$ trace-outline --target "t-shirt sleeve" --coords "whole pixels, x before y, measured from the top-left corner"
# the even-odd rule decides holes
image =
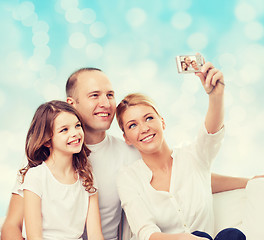
[[[129,224],[132,232],[136,235],[138,240],[148,240],[153,233],[162,231],[159,228],[155,223],[153,216],[143,200],[139,190],[137,188],[137,183],[135,179],[132,175],[129,175],[129,172],[125,170],[121,170],[117,177],[117,186],[118,192],[121,202],[122,208],[124,209]]]
[[[35,168],[30,168],[27,172],[24,179],[24,183],[21,185],[20,190],[28,190],[36,194],[41,198],[42,196],[42,184],[41,179],[42,175],[41,172],[41,168],[39,167],[33,167]]]
[[[225,130],[224,127],[217,132],[213,134],[207,132],[207,131],[204,124],[203,124],[199,131],[197,139],[194,145],[194,150],[196,153],[198,157],[198,163],[202,165],[207,168],[210,168],[213,160],[216,156],[219,151],[224,135]]]

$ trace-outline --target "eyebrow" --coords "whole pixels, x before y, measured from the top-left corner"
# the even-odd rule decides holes
[[[97,90],[93,91],[86,93],[89,95],[95,93],[100,93],[103,91]],[[114,91],[113,90],[109,90],[109,91],[106,92],[109,93],[113,93],[114,95]]]

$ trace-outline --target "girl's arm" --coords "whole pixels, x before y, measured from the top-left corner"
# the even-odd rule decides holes
[[[224,117],[224,78],[222,72],[215,68],[214,67],[212,63],[208,62],[203,65],[201,72],[195,74],[199,76],[203,86],[209,97],[209,105],[205,120],[205,126],[208,132],[208,133],[212,133],[212,134],[217,132],[223,127]]]
[[[87,235],[89,240],[103,240],[104,238],[102,232],[101,225],[101,221],[99,209],[98,197],[98,193],[94,193],[96,194],[90,196],[89,199],[89,204],[88,209],[86,226],[87,230]]]
[[[24,203],[25,219],[25,223],[27,238],[29,240],[42,240],[42,227],[41,206],[41,198],[36,194],[28,190],[24,190]]]

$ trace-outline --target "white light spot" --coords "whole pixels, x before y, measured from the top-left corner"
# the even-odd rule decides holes
[[[238,106],[235,106],[231,108],[229,114],[229,118],[230,116],[231,121],[236,122],[241,122],[245,120],[246,116],[246,112],[242,107]]]
[[[83,48],[85,46],[86,42],[86,38],[84,34],[80,32],[76,32],[76,33],[71,34],[69,41],[70,46],[74,48]]]
[[[34,50],[34,54],[33,56],[37,58],[43,59],[47,59],[50,55],[50,48],[46,45],[41,45],[37,46]]]
[[[191,22],[192,22],[192,18],[191,17],[188,13],[184,12],[179,12],[175,14],[174,14],[171,21],[172,26],[177,29],[181,30],[185,29],[190,26]]]
[[[235,56],[229,53],[223,53],[225,54],[221,54],[219,57],[219,62],[222,67],[231,68],[233,68],[236,64],[236,58],[234,57]]]
[[[77,8],[79,3],[79,1],[77,0],[61,0],[61,8],[67,11],[68,10],[75,8]]]
[[[35,10],[35,8],[32,2],[27,1],[22,3],[16,8],[15,8],[13,12],[12,11],[13,17],[14,19],[22,21],[20,20],[22,20],[27,18],[33,14]]]
[[[43,32],[37,32],[33,35],[32,39],[32,43],[36,46],[41,46],[46,45],[49,41],[49,35],[47,33]]]
[[[44,65],[40,70],[39,75],[40,73],[40,78],[44,80],[42,81],[48,81],[52,80],[56,78],[56,68],[54,66],[50,65]]]
[[[46,101],[50,101],[56,99],[61,100],[59,99],[63,99],[64,94],[63,94],[61,89],[56,85],[48,83],[47,84],[46,83],[44,87],[43,85],[42,94]]]
[[[145,21],[146,19],[146,15],[145,11],[140,8],[134,8],[130,9],[127,13],[126,18],[129,24],[133,27],[138,27],[142,25]]]
[[[239,3],[235,9],[235,14],[238,20],[242,22],[247,22],[251,21],[255,19],[256,15],[255,9],[249,4],[245,2],[241,2],[243,3]]]
[[[6,100],[6,96],[4,92],[1,90],[0,91],[0,107],[3,106]]]
[[[249,63],[243,66],[242,67],[239,73],[240,73],[240,78],[243,82],[248,84],[252,84],[262,79],[263,73],[262,75],[261,69],[257,66],[253,64]]]
[[[90,32],[93,37],[97,38],[101,38],[105,36],[107,29],[106,31],[106,27],[104,23],[100,22],[96,22],[92,24],[90,28]]]
[[[32,30],[33,33],[40,32],[45,32],[47,33],[49,29],[49,25],[44,21],[39,21],[37,22],[33,25]]]
[[[139,63],[137,67],[138,76],[140,76],[140,78],[144,80],[149,79],[153,79],[155,76],[157,72],[158,68],[157,63],[151,60],[144,60]]]
[[[199,51],[203,49],[207,46],[208,42],[207,36],[203,34],[198,32],[199,33],[195,33],[191,35],[190,36],[187,41],[187,42],[190,47],[191,48],[196,51]]]
[[[27,27],[31,27],[32,26],[38,21],[38,17],[36,13],[31,14],[29,17],[23,19],[22,22],[23,25]]]
[[[81,19],[82,13],[81,15],[81,10],[77,8],[72,8],[74,9],[70,9],[66,11],[65,16],[66,20],[71,23],[76,23],[80,21]]]
[[[260,40],[263,36],[263,27],[261,23],[255,21],[253,22],[247,23],[245,27],[245,34],[249,39],[254,40]]]
[[[102,56],[103,52],[103,50],[102,46],[96,43],[92,43],[88,45],[87,44],[86,51],[86,55],[87,55],[89,59],[94,60],[98,59]]]
[[[253,89],[251,89],[247,87],[248,88],[242,88],[240,91],[240,98],[242,102],[249,104],[253,103],[256,99],[256,94],[251,90]]]
[[[85,24],[89,24],[93,23],[96,19],[96,14],[92,9],[88,8],[81,10],[81,21]]]
[[[191,4],[192,6],[192,1],[190,0],[183,0],[185,1],[179,0],[169,0],[168,5],[170,9],[179,10],[185,10],[189,8],[190,8]]]

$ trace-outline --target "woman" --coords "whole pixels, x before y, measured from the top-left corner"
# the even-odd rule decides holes
[[[200,78],[205,90],[209,96],[209,105],[204,125],[201,129],[196,142],[188,146],[171,149],[167,144],[162,133],[165,128],[164,120],[148,98],[140,94],[130,94],[121,101],[117,108],[117,119],[127,144],[135,146],[139,151],[142,158],[120,171],[117,181],[119,195],[130,226],[137,239],[143,240],[170,239],[192,240],[199,239],[212,239],[213,227],[213,217],[210,166],[220,147],[224,132],[223,126],[224,112],[224,81],[222,73],[210,63],[205,63],[201,72],[196,73]],[[221,231],[215,239],[245,239],[245,235],[236,229],[228,229]]]

